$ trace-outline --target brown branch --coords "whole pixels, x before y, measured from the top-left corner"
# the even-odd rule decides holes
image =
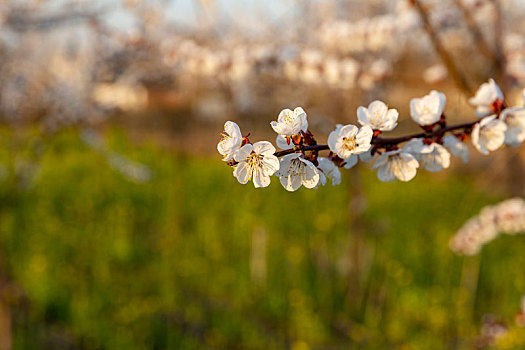
[[[495,17],[494,28],[494,42],[496,59],[495,63],[496,65],[497,75],[496,77],[500,83],[503,92],[506,93],[508,86],[506,76],[506,63],[504,55],[504,50],[503,46],[504,34],[503,13],[500,1],[496,0],[491,0],[494,8]]]
[[[489,61],[493,62],[497,70],[499,70],[501,57],[496,54],[490,46],[485,39],[479,27],[468,8],[463,4],[462,0],[454,0],[455,5],[461,10],[463,17],[468,28],[474,39],[474,41],[480,53],[484,55]]]
[[[92,10],[64,10],[63,12],[45,16],[36,16],[34,9],[14,9],[6,17],[5,24],[16,31],[39,30],[47,30],[58,26],[70,24],[80,20],[89,20],[96,19],[108,12],[106,9]]]
[[[435,131],[427,133],[417,133],[399,137],[389,138],[382,138],[378,137],[371,140],[371,144],[378,145],[381,147],[390,146],[394,146],[398,144],[414,138],[428,138],[432,139],[437,138],[441,138],[445,133],[457,130],[470,131],[475,124],[479,122],[479,119],[477,121],[453,125],[435,130]],[[280,157],[297,152],[316,151],[329,150],[329,145],[312,145],[310,146],[298,145],[291,149],[280,151],[274,153],[275,157]]]
[[[473,91],[470,86],[466,78],[461,73],[455,64],[452,58],[446,50],[433,26],[427,13],[420,1],[421,0],[410,0],[419,14],[423,22],[425,30],[429,36],[432,44],[436,52],[438,53],[446,67],[450,75],[453,79],[460,90],[464,93],[467,98],[473,95]]]

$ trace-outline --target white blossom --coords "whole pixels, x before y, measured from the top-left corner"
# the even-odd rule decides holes
[[[303,158],[300,153],[292,153],[281,158],[279,171],[274,174],[280,178],[280,181],[284,188],[289,191],[295,191],[302,185],[307,188],[312,188],[316,187],[320,179],[319,171],[313,163]]]
[[[376,154],[372,155],[372,149],[369,150],[369,151],[362,153],[358,155],[360,161],[364,162],[368,162],[374,159]],[[357,163],[357,158],[356,161]]]
[[[372,168],[373,170],[377,168],[377,175],[380,180],[384,182],[388,182],[397,178],[402,181],[409,181],[415,177],[419,164],[414,156],[400,149],[396,150],[390,151],[384,153],[377,159]]]
[[[234,158],[238,163],[234,168],[234,172],[233,174],[241,184],[245,184],[252,178],[255,187],[267,187],[270,183],[270,176],[274,174],[280,167],[279,159],[274,154],[276,150],[274,146],[269,141],[261,141],[254,144],[247,144],[240,148],[238,152],[235,153]]]
[[[277,122],[272,120],[271,125],[274,131],[280,135],[287,136],[289,137],[295,135],[299,134],[300,131],[307,131],[308,125],[307,116],[305,112],[301,107],[296,107],[293,112],[289,109],[285,109],[281,111],[278,117]]]
[[[220,154],[223,155],[223,161],[229,161],[233,159],[234,155],[240,148],[242,141],[242,137],[241,132],[239,127],[236,123],[231,121],[227,121],[224,125],[224,130],[221,136],[222,136],[217,146],[217,149]]]
[[[450,134],[443,138],[443,143],[449,150],[454,156],[457,156],[462,158],[463,162],[467,163],[469,159],[469,151],[468,146],[454,135]]]
[[[444,65],[442,64],[436,64],[426,69],[423,73],[423,80],[428,84],[434,84],[439,83],[445,81],[448,75],[448,71]]]
[[[450,247],[455,253],[467,255],[475,255],[481,250],[482,246],[496,238],[500,233],[511,234],[523,234],[525,231],[525,201],[521,198],[513,198],[504,201],[492,206],[487,206],[482,209],[480,214],[469,219],[457,232],[450,241]]]
[[[495,151],[503,145],[505,138],[505,134],[507,127],[503,121],[496,119],[496,114],[488,117],[483,118],[480,122],[475,124],[472,130],[471,138],[474,146],[481,153],[487,155],[491,151]]]
[[[475,96],[469,99],[469,103],[476,107],[476,116],[481,117],[487,116],[494,113],[492,106],[494,102],[498,100],[503,101],[504,97],[502,91],[492,78],[486,83],[482,84],[477,91]]]
[[[477,217],[473,217],[466,222],[449,242],[450,249],[456,253],[466,255],[474,255],[478,253],[483,245],[496,237],[498,232],[493,222],[483,222]]]
[[[370,127],[366,125],[360,128],[350,124],[344,126],[338,125],[336,129],[330,133],[328,140],[328,144],[331,151],[338,155],[340,158],[345,159],[349,158],[353,154],[358,154],[363,153],[369,150],[371,146],[371,140],[373,135],[373,131]]]
[[[415,98],[410,101],[410,113],[413,120],[418,124],[424,126],[433,124],[439,121],[446,105],[446,98],[444,94],[433,89],[430,93],[421,98]]]
[[[450,153],[441,145],[435,142],[426,145],[420,137],[416,139],[412,139],[408,142],[407,142],[403,148],[405,152],[412,154],[421,165],[430,172],[436,172],[449,167],[450,163]]]
[[[358,120],[361,125],[366,125],[370,127],[374,130],[387,131],[391,131],[397,126],[398,112],[396,109],[390,109],[381,101],[376,100],[369,104],[368,108],[361,106],[357,109]]]
[[[510,145],[515,147],[520,145],[525,139],[525,107],[515,107],[503,110],[501,116],[501,120],[503,120],[507,126],[507,129],[505,133],[505,144]]]
[[[360,154],[361,155],[352,154],[350,157],[344,160],[343,167],[346,169],[350,169],[356,165],[358,161],[358,159],[360,159],[362,154]],[[364,152],[366,153],[362,153],[365,154],[368,152]]]
[[[318,168],[320,171],[320,183],[325,186],[327,178],[331,180],[333,187],[341,183],[341,173],[338,167],[332,161],[325,157],[318,157]]]
[[[288,137],[288,138],[282,135],[277,135],[276,139],[276,143],[279,148],[285,150],[291,149],[295,146],[290,137]]]

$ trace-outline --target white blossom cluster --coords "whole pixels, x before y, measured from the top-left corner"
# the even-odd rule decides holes
[[[517,81],[521,82],[525,82],[525,37],[517,33],[510,33],[505,36],[504,41],[504,48],[508,75]]]
[[[390,13],[376,15],[346,20],[327,20],[322,23],[319,30],[319,39],[325,49],[345,53],[357,53],[387,51],[394,52],[404,47],[403,43],[421,32],[423,25],[419,15],[409,0],[400,0],[398,1],[390,1],[389,5],[392,9]],[[425,6],[428,10],[431,23],[440,31],[452,32],[452,33],[464,30],[463,18],[452,2],[440,0],[425,1]],[[478,6],[488,4],[477,4],[473,1],[463,1],[463,6],[465,6],[473,17],[481,23],[489,23],[491,18],[487,18],[487,10],[491,10],[491,6]]]
[[[331,20],[322,24],[319,30],[319,38],[324,47],[331,50],[346,53],[376,52],[381,50],[394,48],[403,36],[409,34],[421,26],[419,16],[406,2],[400,1],[394,13],[374,16],[362,18],[354,21],[341,20],[335,21]]]
[[[405,182],[414,178],[418,168],[422,167],[431,172],[437,172],[449,167],[451,155],[458,156],[466,163],[469,158],[469,149],[464,142],[469,136],[474,147],[482,154],[488,154],[504,145],[519,146],[525,139],[525,107],[505,108],[503,94],[493,79],[482,85],[469,101],[476,109],[477,121],[447,127],[445,115],[446,95],[435,90],[420,98],[410,100],[410,114],[413,121],[421,127],[423,133],[397,138],[381,138],[384,132],[392,131],[397,125],[399,113],[396,109],[390,108],[382,101],[373,101],[366,107],[362,106],[357,109],[358,126],[350,124],[337,126],[330,134],[326,145],[319,145],[308,128],[307,113],[300,107],[282,110],[276,121],[271,122],[272,129],[277,133],[276,144],[282,151],[278,152],[270,142],[262,141],[251,144],[248,137],[243,137],[237,124],[231,121],[225,123],[223,136],[217,147],[224,160],[234,168],[234,175],[242,185],[252,179],[256,188],[269,186],[271,175],[278,176],[285,189],[295,192],[301,185],[311,189],[327,183],[326,178],[331,179],[333,185],[341,182],[340,166],[348,170],[360,162],[374,162],[372,169],[377,171],[378,178],[385,182],[397,179]],[[329,150],[327,158],[318,156],[321,150]]]
[[[479,336],[474,339],[474,344],[476,348],[483,348],[492,347],[497,345],[498,340],[503,338],[507,336],[509,329],[507,325],[502,321],[497,319],[494,315],[490,314],[485,314],[482,319],[482,323]]]
[[[333,88],[349,89],[358,86],[365,90],[369,90],[378,82],[383,80],[391,74],[392,67],[390,62],[383,58],[368,57],[364,58],[350,57],[327,52],[323,50],[312,48],[300,50],[294,45],[286,45],[277,46],[273,45],[238,43],[229,47],[217,47],[207,46],[188,39],[179,40],[166,40],[161,47],[165,64],[180,73],[204,78],[215,79],[232,83],[259,76],[266,75],[279,79],[311,85],[321,85]]]
[[[464,255],[474,255],[480,252],[483,245],[493,240],[501,233],[513,235],[525,233],[525,201],[521,198],[512,198],[492,206],[487,206],[482,209],[479,215],[471,218],[460,228],[450,241],[450,247],[454,252]]]

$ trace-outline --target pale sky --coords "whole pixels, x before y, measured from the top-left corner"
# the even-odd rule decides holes
[[[218,18],[221,24],[233,24],[238,27],[248,30],[256,30],[261,23],[261,17],[265,20],[276,21],[291,15],[302,1],[321,1],[319,0],[171,0],[167,1],[157,0],[142,1],[141,4],[160,4],[166,7],[166,15],[169,20],[181,26],[191,28],[195,27],[200,20],[204,24],[209,23],[212,18]],[[125,29],[133,27],[133,17],[127,14],[125,10],[116,10],[107,16],[109,24]],[[121,3],[120,1],[104,0],[96,0],[97,3],[103,6]],[[208,10],[202,4],[209,4]],[[64,0],[54,0],[60,2]]]

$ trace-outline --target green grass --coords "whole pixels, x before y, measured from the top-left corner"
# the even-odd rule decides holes
[[[24,183],[10,172],[0,185],[2,204],[0,214],[1,250],[8,276],[21,291],[11,302],[14,316],[15,349],[55,348],[118,349],[276,348],[371,349],[470,349],[479,330],[482,315],[490,311],[511,323],[525,289],[525,236],[502,237],[487,245],[480,256],[464,258],[455,255],[448,249],[448,240],[467,218],[478,213],[480,208],[503,198],[500,194],[475,186],[472,178],[450,172],[434,176],[422,171],[412,183],[381,183],[367,166],[348,171],[341,186],[287,193],[275,179],[268,189],[254,189],[252,184],[239,185],[219,156],[199,157],[161,151],[152,145],[134,146],[118,133],[110,134],[108,147],[151,167],[155,175],[150,182],[136,184],[108,165],[105,156],[83,144],[74,132],[64,132],[47,140],[33,179]],[[7,147],[0,155],[8,170],[24,159],[32,159],[32,142],[15,139],[12,133],[4,131]],[[503,346],[518,349],[524,346],[523,335],[515,336]]]

